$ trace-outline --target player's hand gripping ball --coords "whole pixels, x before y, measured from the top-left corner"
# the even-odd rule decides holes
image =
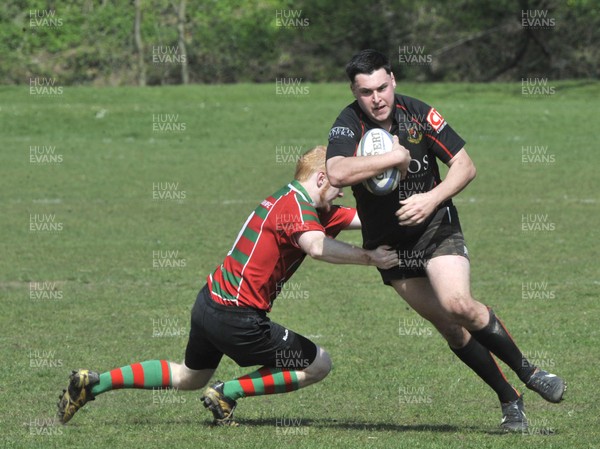
[[[376,128],[366,132],[362,138],[359,144],[356,155],[361,156],[380,155],[392,151],[393,143],[393,136],[384,129]],[[367,190],[375,195],[381,196],[389,194],[396,189],[400,180],[400,172],[396,167],[390,168],[379,174],[362,182]]]

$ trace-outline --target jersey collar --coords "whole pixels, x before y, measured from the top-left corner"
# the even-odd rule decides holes
[[[302,195],[306,201],[310,204],[314,204],[310,196],[306,190],[301,184],[298,180],[293,180],[289,185],[290,188],[295,191]]]

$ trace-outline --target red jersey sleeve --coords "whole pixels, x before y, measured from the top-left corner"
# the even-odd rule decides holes
[[[343,230],[349,226],[356,215],[356,209],[340,206],[332,206],[329,212],[324,212],[319,214],[321,223],[324,227],[327,236],[334,238]]]
[[[295,195],[289,199],[284,209],[278,211],[276,218],[276,227],[279,232],[283,234],[290,244],[299,249],[298,239],[301,234],[308,231],[315,231],[326,232],[325,228],[321,223],[319,215],[314,206]]]

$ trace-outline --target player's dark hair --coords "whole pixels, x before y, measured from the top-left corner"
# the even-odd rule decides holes
[[[391,72],[391,66],[389,60],[386,55],[373,49],[365,49],[354,55],[346,67],[346,73],[352,83],[354,83],[356,74],[370,74],[377,70],[384,68],[389,75]]]

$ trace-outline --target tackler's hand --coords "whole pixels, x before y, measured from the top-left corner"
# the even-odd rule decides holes
[[[389,269],[399,265],[398,252],[394,249],[388,245],[382,245],[375,249],[370,251],[370,255],[374,265],[381,269]]]

